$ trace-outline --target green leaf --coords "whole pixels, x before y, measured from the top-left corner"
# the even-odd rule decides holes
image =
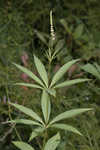
[[[52,57],[56,57],[54,56],[63,48],[64,44],[64,40],[59,40],[55,47],[55,50]]]
[[[34,138],[37,136],[39,136],[39,134],[40,134],[46,129],[44,128],[38,127],[40,128],[37,128],[33,131],[32,132],[30,138],[29,137],[29,142]]]
[[[97,69],[91,64],[87,64],[82,67],[80,68],[89,73],[90,73],[99,79],[100,79],[100,73],[98,73]]]
[[[69,118],[73,117],[87,111],[92,110],[91,108],[85,108],[81,109],[73,109],[60,114],[53,119],[49,124],[52,124],[58,121]]]
[[[17,83],[14,85],[17,85],[29,87],[41,89],[43,90],[43,87],[40,86],[35,84],[23,83]]]
[[[53,87],[54,88],[61,88],[66,86],[70,86],[76,84],[88,81],[91,79],[77,79],[73,80],[65,81]]]
[[[94,63],[94,64],[96,68],[100,75],[100,66],[96,63]]]
[[[32,73],[34,72],[32,72],[26,68],[17,64],[13,63],[15,66],[26,74],[31,78],[36,81],[36,82],[44,87],[44,85],[40,79],[34,74]]]
[[[30,109],[24,106],[18,104],[8,103],[10,104],[21,111],[22,112],[29,116],[42,123],[43,125],[43,122],[41,118],[34,112]]]
[[[28,144],[24,142],[16,141],[11,142],[18,148],[21,150],[36,150]]]
[[[79,39],[81,36],[83,32],[83,26],[84,28],[83,24],[82,24],[78,25],[78,26],[75,30],[74,34],[73,35],[75,39]]]
[[[41,78],[44,82],[47,88],[48,86],[48,76],[44,66],[40,60],[34,55],[34,61],[39,74]]]
[[[49,139],[45,145],[44,150],[56,150],[56,149],[60,142],[60,134],[58,132],[56,135]]]
[[[42,32],[40,32],[36,30],[35,31],[35,32],[38,37],[43,43],[47,45],[47,42]]]
[[[26,119],[15,119],[17,120],[13,120],[6,122],[9,123],[17,123],[29,125],[34,125],[43,126],[41,124],[35,121],[30,120]]]
[[[43,113],[45,122],[48,123],[50,115],[51,109],[50,99],[48,93],[44,90],[43,90],[41,102],[42,111]]]
[[[56,97],[56,91],[53,87],[53,89],[46,89],[47,92],[51,95],[55,97]]]
[[[70,131],[77,134],[82,135],[77,129],[69,125],[58,123],[51,125],[50,127],[58,128],[59,129]]]
[[[50,87],[52,87],[56,82],[62,78],[62,77],[72,65],[78,61],[80,60],[78,58],[77,60],[73,60],[65,64],[57,71],[52,80]]]

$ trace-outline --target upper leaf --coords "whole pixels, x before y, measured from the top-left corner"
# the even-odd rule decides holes
[[[10,103],[11,105],[18,109],[22,112],[29,116],[42,123],[43,125],[43,122],[41,118],[34,112],[30,109],[24,106],[17,104]]]
[[[62,78],[62,77],[72,65],[78,61],[80,60],[78,59],[74,60],[73,60],[65,64],[57,71],[52,80],[50,87],[52,87],[56,82]]]
[[[54,86],[53,88],[61,88],[66,86],[70,86],[76,84],[83,82],[89,81],[91,79],[75,79],[73,80],[65,81],[59,84]]]
[[[40,79],[34,74],[32,73],[34,72],[32,72],[26,68],[17,64],[13,63],[15,66],[26,74],[31,78],[36,81],[36,82],[44,87],[44,85]]]
[[[36,150],[28,144],[24,142],[16,141],[11,142],[18,148],[21,150]]]
[[[44,117],[46,123],[48,123],[50,115],[51,109],[50,98],[48,94],[45,90],[43,90],[41,102],[42,110]]]
[[[45,145],[44,150],[55,150],[60,142],[60,134],[58,132],[56,135],[49,139]]]
[[[38,59],[34,54],[34,61],[38,72],[41,78],[44,82],[46,86],[47,88],[48,86],[48,76],[44,66],[40,60],[41,59]]]
[[[64,124],[60,123],[57,123],[53,124],[49,127],[52,127],[64,130],[70,131],[77,134],[82,135],[77,129],[69,125]]]
[[[91,108],[85,108],[81,109],[73,109],[60,114],[53,119],[50,123],[51,124],[52,124],[56,122],[64,119],[73,117],[77,115],[87,111],[92,110]]]

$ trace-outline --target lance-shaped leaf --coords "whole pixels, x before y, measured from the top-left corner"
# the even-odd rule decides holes
[[[58,121],[69,118],[73,117],[87,111],[92,110],[91,108],[85,108],[81,109],[73,109],[60,114],[53,119],[49,124],[52,124]]]
[[[44,86],[44,85],[40,79],[34,74],[29,70],[26,68],[17,64],[13,63],[15,66],[26,74],[31,78],[37,82],[39,84],[43,86]]]
[[[83,24],[79,24],[77,28],[76,27],[75,31],[73,35],[75,39],[76,39],[80,38],[83,32],[84,27]]]
[[[46,89],[47,92],[51,95],[55,97],[56,97],[56,91],[53,87],[52,89]]]
[[[10,103],[8,104],[10,104],[21,111],[22,112],[29,116],[42,123],[43,125],[43,122],[41,118],[34,112],[30,109],[24,106],[18,104]]]
[[[29,139],[30,142],[33,138],[34,138],[40,135],[45,129],[46,128],[37,127],[39,128],[34,129],[34,132],[33,130]]]
[[[60,134],[58,132],[56,135],[49,139],[45,145],[44,150],[56,150],[56,149],[60,142]]]
[[[52,80],[50,87],[51,87],[59,80],[63,77],[63,76],[72,65],[78,61],[80,60],[78,58],[77,60],[73,60],[65,64],[57,71]]]
[[[50,115],[51,109],[50,98],[48,94],[44,89],[43,91],[41,101],[42,110],[44,117],[45,122],[48,123]]]
[[[17,83],[14,85],[17,85],[29,87],[41,89],[43,90],[43,87],[40,86],[36,84],[23,83]]]
[[[38,72],[41,78],[44,82],[47,88],[48,86],[48,76],[44,66],[40,60],[34,55],[34,61]]]
[[[28,144],[24,142],[16,141],[11,142],[18,148],[21,150],[36,150]]]
[[[70,86],[76,84],[88,81],[91,79],[74,79],[76,80],[71,80],[63,82],[53,87],[54,88],[61,88],[66,86]]]
[[[91,64],[87,64],[82,67],[80,68],[89,73],[90,73],[99,79],[100,79],[100,74],[95,67]]]
[[[55,123],[57,124],[52,124],[50,127],[61,129],[63,130],[70,131],[77,134],[82,135],[77,129],[69,125],[64,124],[60,123]]]
[[[100,65],[99,65],[96,63],[94,63],[94,64],[96,68],[100,75]]]
[[[35,121],[30,120],[26,119],[17,119],[15,120],[7,121],[7,123],[16,123],[29,125],[34,125],[43,126],[41,124]]]

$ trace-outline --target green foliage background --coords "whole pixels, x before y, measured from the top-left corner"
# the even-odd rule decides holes
[[[14,62],[21,64],[21,57],[24,51],[29,55],[28,68],[35,72],[35,68],[33,64],[33,53],[36,53],[39,57],[44,63],[46,66],[47,62],[45,58],[45,53],[47,50],[47,44],[49,37],[50,32],[49,13],[52,8],[53,12],[53,18],[57,41],[62,40],[63,42],[63,47],[52,65],[52,70],[54,69],[56,64],[62,65],[63,64],[74,58],[82,58],[82,64],[86,64],[88,62],[92,63],[97,62],[100,66],[100,15],[99,11],[100,7],[100,3],[99,0],[57,0],[53,1],[45,0],[17,0],[1,0],[0,3],[0,122],[2,122],[9,118],[8,113],[8,108],[7,104],[4,104],[4,96],[9,97],[11,101],[20,103],[32,108],[40,114],[40,103],[38,100],[40,97],[40,91],[32,89],[25,90],[12,85],[12,83],[22,80],[20,77],[20,72],[11,64]],[[54,100],[55,106],[52,106],[54,111],[52,115],[62,112],[66,109],[89,107],[93,107],[95,111],[91,115],[91,113],[86,114],[69,121],[69,123],[79,128],[82,133],[83,133],[84,137],[80,137],[71,133],[66,133],[62,134],[63,140],[60,145],[58,149],[67,150],[67,149],[74,150],[99,150],[100,148],[100,110],[99,106],[100,104],[99,98],[100,96],[100,81],[90,74],[84,73],[83,77],[84,76],[93,79],[90,84],[84,83],[60,90],[57,91],[59,96]],[[17,138],[14,130],[13,132],[8,135],[2,142],[0,141],[0,149],[4,148],[6,150],[17,149],[11,145],[11,141]],[[23,140],[27,140],[30,130],[25,125],[24,130],[21,125],[18,125],[17,128]],[[4,125],[0,124],[0,140],[6,134],[10,127],[8,125]],[[76,74],[81,73],[80,69],[71,74],[73,79]],[[12,115],[14,118],[18,115],[23,115],[15,111]],[[68,78],[68,74],[66,72],[65,78]],[[43,42],[43,37],[44,38],[46,42]],[[37,150],[39,149],[36,143]],[[51,134],[56,131],[53,130]],[[42,38],[41,40],[40,34]]]

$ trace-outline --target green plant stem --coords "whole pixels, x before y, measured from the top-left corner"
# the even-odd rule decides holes
[[[45,144],[48,136],[47,129],[46,129],[44,134],[43,145],[43,149],[41,150],[44,150]]]

